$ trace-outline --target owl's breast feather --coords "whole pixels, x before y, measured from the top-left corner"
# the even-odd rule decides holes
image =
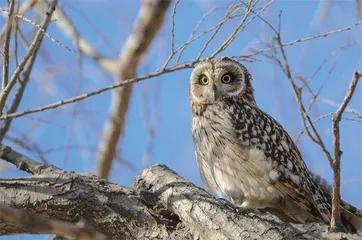
[[[264,205],[280,197],[272,184],[279,178],[278,172],[273,169],[272,163],[267,160],[263,151],[245,146],[237,139],[231,123],[232,119],[227,117],[227,115],[221,112],[211,111],[207,111],[201,116],[194,116],[193,121],[193,134],[195,145],[196,156],[201,174],[203,176],[203,180],[207,186],[215,186],[211,190],[219,195],[221,193],[232,199],[236,203],[241,204],[246,201],[248,206],[253,202],[258,207],[265,207]]]

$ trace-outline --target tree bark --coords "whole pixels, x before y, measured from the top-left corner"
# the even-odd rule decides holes
[[[204,190],[194,185],[163,165],[158,165],[147,168],[136,178],[131,188],[123,187],[100,178],[92,174],[84,173],[67,172],[52,166],[38,163],[8,148],[2,147],[0,153],[2,159],[33,175],[28,177],[9,179],[0,179],[0,206],[25,210],[26,214],[34,219],[41,218],[46,218],[74,223],[82,221],[97,231],[111,238],[126,239],[322,239],[326,238],[327,225],[312,223],[301,225],[292,225],[281,221],[270,213],[238,213],[234,209],[217,200]],[[0,211],[0,235],[31,233],[38,233],[33,229],[42,229],[41,233],[47,232],[43,228],[37,227],[27,221],[12,222],[4,218],[4,213]],[[358,235],[343,234],[344,239],[360,239]],[[49,233],[58,233],[49,229]],[[341,239],[342,235],[338,235],[337,239]]]

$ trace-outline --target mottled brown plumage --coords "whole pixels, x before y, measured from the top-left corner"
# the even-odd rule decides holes
[[[317,221],[329,223],[331,214],[331,196],[328,187],[321,185],[315,175],[310,172],[305,164],[299,151],[289,135],[277,121],[257,107],[254,97],[252,85],[252,77],[244,66],[237,62],[228,58],[209,59],[202,62],[192,71],[190,82],[190,100],[193,114],[192,127],[196,156],[202,180],[209,189],[220,197],[227,197],[234,203],[245,209],[252,208],[260,208],[268,210],[282,219],[288,221],[300,223],[307,221]],[[342,202],[342,220],[345,227],[351,231],[362,230],[362,213],[348,204]]]

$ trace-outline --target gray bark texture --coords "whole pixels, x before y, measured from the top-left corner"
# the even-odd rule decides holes
[[[259,212],[239,213],[223,201],[218,200],[204,190],[194,185],[163,165],[158,165],[147,168],[137,177],[130,188],[123,187],[100,178],[92,174],[84,173],[67,172],[52,166],[38,163],[7,147],[1,146],[0,153],[1,159],[15,165],[21,170],[31,173],[28,177],[9,179],[0,179],[0,207],[22,210],[26,215],[16,222],[9,221],[5,216],[4,211],[0,211],[0,235],[20,234],[27,233],[33,234],[40,233],[58,233],[39,226],[48,219],[59,220],[74,224],[82,222],[111,239],[269,239],[362,239],[358,236],[349,234],[327,234],[327,225],[312,223],[300,225],[292,225],[281,221],[271,214]]]

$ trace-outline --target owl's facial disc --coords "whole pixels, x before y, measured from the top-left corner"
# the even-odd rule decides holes
[[[191,75],[190,88],[190,97],[192,102],[199,104],[211,104],[222,99],[226,97],[231,97],[236,96],[242,93],[245,88],[245,78],[243,70],[237,63],[230,61],[221,61],[216,59],[209,61],[201,62],[193,71]]]

